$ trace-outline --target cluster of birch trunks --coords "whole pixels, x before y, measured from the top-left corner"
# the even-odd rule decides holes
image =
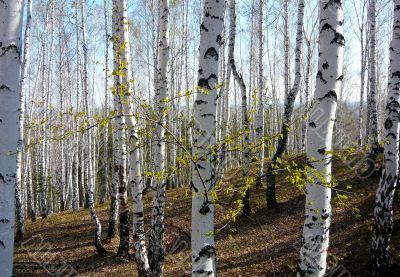
[[[94,245],[100,257],[108,254],[102,243],[102,229],[95,204],[107,202],[110,206],[107,235],[112,237],[118,232],[120,240],[118,254],[126,258],[133,250],[139,276],[164,276],[166,189],[187,186],[192,192],[191,252],[193,276],[217,276],[214,234],[215,186],[223,180],[225,171],[241,166],[242,174],[242,213],[251,216],[250,191],[266,185],[267,208],[276,208],[276,170],[284,154],[306,152],[309,174],[314,177],[306,186],[304,229],[297,276],[323,276],[326,271],[331,217],[331,181],[332,149],[349,147],[355,141],[359,150],[367,146],[365,176],[374,171],[379,151],[384,151],[383,169],[376,195],[369,275],[387,276],[391,232],[393,227],[393,199],[399,171],[400,53],[400,0],[387,1],[390,8],[388,31],[391,42],[388,47],[387,86],[379,68],[381,51],[377,50],[380,0],[353,0],[361,49],[360,103],[356,113],[345,103],[343,93],[346,80],[345,46],[346,38],[344,15],[346,6],[343,0],[289,1],[252,0],[249,15],[240,14],[241,0],[204,0],[200,3],[188,1],[144,0],[65,1],[1,0],[0,8],[0,276],[12,276],[14,241],[24,240],[26,218],[35,221],[39,215],[44,221],[49,214],[71,209],[88,208],[95,228]],[[142,196],[149,191],[153,198],[151,215],[145,218]],[[242,20],[237,19],[249,16],[249,37],[242,40]],[[248,49],[250,59],[243,61],[238,47]],[[291,45],[290,24],[295,25],[294,52]],[[250,176],[251,163],[257,165],[256,176]],[[127,12],[130,8],[140,15],[138,21]],[[151,222],[150,231],[145,233],[144,220]],[[290,8],[294,2],[296,10],[292,20]],[[334,136],[334,128],[348,135]],[[367,111],[362,107],[367,94]],[[129,226],[129,216],[133,216],[133,225]],[[277,5],[280,13],[273,14]]]

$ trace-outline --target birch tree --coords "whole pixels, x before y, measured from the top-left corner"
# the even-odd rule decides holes
[[[368,166],[367,170],[364,174],[368,175],[375,169],[375,165],[377,157],[379,152],[378,129],[377,101],[376,66],[376,0],[370,0],[369,5],[368,19],[369,25],[369,45],[370,43],[369,52],[369,95],[368,102],[369,116],[369,123],[366,128],[370,128],[370,135],[370,152],[368,158]]]
[[[40,88],[42,95],[42,103],[43,107],[42,116],[42,135],[41,158],[41,199],[41,217],[46,218],[48,214],[47,199],[47,136],[47,131],[45,122],[47,121],[47,113],[48,107],[47,102],[45,80],[46,82],[46,68],[47,46],[46,48],[47,40],[47,34],[49,22],[49,10],[51,6],[50,0],[47,4],[45,20],[45,25],[44,30],[42,34],[43,37],[42,42],[42,60],[40,76]]]
[[[30,33],[32,13],[32,0],[28,0],[27,8],[26,23],[24,39],[24,51],[21,69],[21,74],[19,91],[20,103],[19,130],[19,134],[17,154],[16,188],[16,223],[17,227],[15,240],[19,241],[23,240],[25,232],[25,215],[23,207],[23,203],[22,199],[23,195],[22,180],[23,180],[22,171],[23,165],[22,160],[24,152],[24,134],[25,112],[25,91],[26,79],[27,71],[29,67],[30,55]]]
[[[164,223],[166,194],[166,169],[165,165],[166,161],[165,133],[166,117],[166,107],[165,105],[168,94],[167,68],[169,57],[168,25],[169,13],[169,0],[158,0],[158,30],[157,71],[157,75],[155,91],[155,105],[157,116],[157,120],[155,128],[155,140],[153,144],[154,169],[156,174],[153,192],[153,200],[151,228],[149,240],[149,261],[153,276],[163,276],[164,264],[164,235],[165,227]]]
[[[390,74],[388,96],[386,109],[387,113],[387,117],[384,124],[385,128],[384,161],[382,173],[379,185],[376,194],[371,251],[370,276],[380,276],[391,275],[388,270],[389,264],[389,254],[391,235],[393,228],[393,202],[396,186],[398,181],[399,163],[399,138],[400,90],[400,0],[394,0],[394,15],[392,41],[390,47]]]
[[[105,74],[104,78],[105,82],[105,89],[104,93],[105,97],[104,112],[105,117],[108,117],[109,109],[109,84],[108,80],[109,72],[109,47],[110,43],[109,24],[109,15],[108,11],[109,7],[109,0],[104,0],[103,4],[104,6],[104,17],[105,39],[105,69],[104,67]],[[102,194],[100,198],[100,202],[103,203],[109,195],[109,134],[109,124],[106,124],[104,129],[103,150],[103,162],[102,166],[103,170],[103,185]]]
[[[125,73],[124,54],[124,50],[127,46],[127,42],[123,41],[123,28],[124,30],[127,18],[124,18],[124,6],[125,2],[122,0],[113,0],[113,12],[112,16],[113,26],[112,25],[113,39],[114,67],[113,73],[114,77],[114,105],[118,115],[116,118],[117,133],[115,143],[117,147],[115,155],[115,169],[113,182],[118,184],[118,188],[120,231],[120,243],[118,251],[118,255],[125,257],[128,255],[129,247],[129,226],[128,222],[129,218],[129,211],[127,189],[127,155],[126,132],[126,120],[124,113],[130,112],[124,110],[124,101],[130,101],[124,99],[126,87],[124,81]]]
[[[214,0],[204,0],[200,30],[199,65],[197,84],[198,90],[194,104],[193,155],[196,161],[193,165],[191,190],[193,194],[192,203],[192,228],[191,237],[192,259],[192,276],[216,276],[214,229],[214,205],[212,201],[211,191],[215,188],[215,158],[210,147],[216,143],[216,114],[217,92],[216,86],[218,83],[219,51],[222,43],[222,34],[224,14],[224,1]]]
[[[78,112],[79,110],[80,100],[79,96],[80,88],[80,54],[79,25],[80,27],[79,20],[79,1],[77,0],[75,3],[75,22],[76,28],[75,26],[76,42],[76,60],[77,58],[76,67],[77,67],[76,74],[76,108]],[[74,151],[74,159],[75,175],[73,187],[73,194],[72,204],[74,212],[79,210],[80,197],[79,196],[79,138],[78,134],[74,134],[74,145],[75,143]],[[76,126],[78,122],[75,119],[74,126]]]
[[[285,100],[286,102],[290,91],[290,46],[289,25],[289,12],[288,8],[289,0],[285,0],[283,1],[284,25],[283,29],[284,35],[284,84]]]
[[[343,28],[343,18],[342,1],[320,0],[319,53],[318,69],[314,101],[310,113],[309,128],[307,139],[307,155],[309,167],[309,173],[316,182],[306,184],[305,218],[304,222],[302,246],[300,252],[300,259],[297,276],[323,276],[327,267],[326,262],[329,243],[329,231],[331,219],[331,175],[332,157],[329,152],[332,146],[332,139],[337,103],[337,96],[341,89],[343,77],[342,73],[344,45]]]
[[[132,188],[133,202],[133,233],[135,252],[135,257],[138,267],[138,272],[140,276],[148,276],[149,272],[149,266],[145,244],[144,223],[144,214],[142,197],[143,185],[140,169],[140,149],[138,145],[138,135],[136,129],[136,122],[132,105],[132,98],[130,74],[130,63],[129,30],[127,4],[127,0],[115,0],[113,3],[113,17],[114,23],[113,33],[115,46],[114,52],[119,74],[114,70],[115,78],[119,78],[116,84],[119,102],[117,103],[120,107],[126,121],[127,126],[129,153],[129,182]],[[129,207],[122,206],[128,203],[125,188],[119,188],[121,207],[122,215],[120,212],[120,232],[121,240],[119,252],[122,255],[127,255],[129,248],[129,212]],[[124,141],[120,141],[124,144]]]
[[[259,42],[258,57],[259,61],[258,92],[258,103],[256,119],[255,125],[256,137],[256,141],[258,145],[258,158],[260,161],[260,166],[256,182],[256,186],[260,188],[262,181],[262,176],[264,172],[264,153],[265,151],[264,138],[264,93],[263,68],[264,70],[263,63],[264,40],[263,31],[263,10],[264,2],[263,0],[259,0],[259,17],[258,32]]]
[[[249,177],[250,155],[250,140],[249,136],[250,134],[250,130],[249,115],[247,107],[247,103],[246,86],[243,79],[242,75],[238,72],[235,61],[234,55],[236,32],[236,0],[230,0],[230,20],[229,43],[229,61],[235,81],[239,84],[241,95],[243,130],[242,129],[243,134],[242,147],[243,147],[242,154],[243,172],[242,176],[243,180],[243,184],[242,184],[245,189],[245,193],[243,199],[243,213],[249,216],[250,212],[250,204]]]
[[[304,10],[304,0],[299,0],[298,4],[297,33],[296,37],[295,60],[295,78],[292,89],[290,91],[286,96],[284,111],[284,115],[282,124],[281,129],[281,135],[278,141],[278,145],[276,151],[268,168],[267,173],[267,205],[269,208],[273,208],[277,206],[275,189],[276,181],[276,176],[274,172],[274,168],[277,162],[282,156],[287,146],[289,136],[292,126],[292,117],[294,104],[299,90],[301,79],[301,60],[303,40],[303,32]]]
[[[86,176],[85,185],[85,192],[87,196],[87,200],[91,216],[93,221],[95,225],[95,246],[97,251],[100,256],[106,256],[106,251],[102,245],[101,236],[101,223],[97,215],[94,204],[94,178],[93,167],[91,162],[92,144],[91,128],[85,134],[87,141],[86,157],[89,159],[85,161],[88,166],[88,171]],[[86,0],[83,0],[81,4],[82,35],[82,44],[84,61],[83,64],[83,88],[84,102],[87,116],[89,113],[89,102],[88,71],[88,53],[86,35]]]
[[[21,55],[22,41],[23,0],[7,0],[0,2],[0,101],[3,105],[0,111],[0,130],[1,134],[0,139],[0,236],[0,276],[8,277],[13,275],[14,224],[15,214],[15,186],[17,169],[16,164],[16,159],[17,143],[19,136],[18,120],[20,115],[20,78]]]

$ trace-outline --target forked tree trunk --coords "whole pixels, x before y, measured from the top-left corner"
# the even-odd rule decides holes
[[[303,238],[297,276],[324,276],[327,266],[327,252],[329,244],[329,231],[331,219],[331,175],[332,157],[331,153],[333,129],[336,116],[337,96],[341,89],[343,76],[342,74],[344,46],[342,1],[320,0],[319,53],[318,71],[316,81],[316,87],[313,105],[310,113],[309,128],[307,139],[307,155],[310,175],[316,182],[306,184],[305,217],[303,231]]]
[[[16,155],[9,155],[17,150],[17,143],[19,136],[18,124],[20,103],[20,75],[22,39],[23,0],[6,0],[0,2],[0,91],[0,101],[2,104],[0,111],[0,143],[1,147],[0,154],[0,276],[9,277],[13,275],[14,224],[15,210]]]
[[[394,0],[394,16],[392,40],[390,47],[390,69],[388,97],[386,109],[388,114],[385,123],[385,139],[387,142],[384,146],[384,161],[382,174],[376,194],[371,252],[371,259],[369,276],[389,276],[391,272],[388,271],[389,265],[389,251],[391,236],[393,229],[393,201],[399,173],[399,138],[400,90],[400,0]]]
[[[200,31],[199,63],[198,78],[198,91],[194,105],[193,150],[193,154],[197,159],[196,163],[193,165],[191,189],[193,194],[192,203],[192,232],[191,236],[192,256],[192,276],[216,276],[214,229],[214,206],[211,193],[214,189],[215,183],[215,157],[211,148],[216,142],[215,132],[217,92],[218,76],[219,54],[222,41],[221,33],[222,34],[224,14],[224,1],[212,1],[204,0]]]
[[[130,64],[129,35],[127,4],[127,0],[118,0],[113,2],[114,36],[115,43],[118,43],[118,51],[114,53],[117,59],[119,71],[124,73],[120,76],[117,76],[119,80],[117,84],[120,102],[127,125],[129,152],[129,182],[132,188],[133,202],[133,233],[135,252],[135,256],[138,268],[138,272],[140,276],[148,276],[150,272],[145,243],[144,224],[144,213],[142,197],[143,185],[140,170],[140,149],[138,145],[139,138],[136,129],[136,121],[134,114],[132,103],[132,93],[130,83]],[[129,242],[129,228],[129,207],[124,207],[125,213],[120,216],[120,224],[122,224],[123,231],[120,230],[121,240],[120,246],[121,254],[125,251],[128,255],[129,246],[124,245]],[[124,194],[120,195],[121,205],[125,204],[128,196]],[[120,188],[119,193],[123,192]]]

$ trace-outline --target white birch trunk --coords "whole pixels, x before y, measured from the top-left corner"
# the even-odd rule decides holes
[[[79,144],[79,138],[78,134],[74,134],[74,149],[75,147],[74,156],[74,166],[75,170],[74,174],[73,193],[72,205],[74,211],[78,211],[80,202],[79,195],[79,149],[80,151]],[[80,54],[79,25],[79,15],[78,11],[79,1],[77,0],[75,4],[75,9],[76,41],[76,57],[77,61],[76,66],[76,109],[79,113],[80,101]],[[73,126],[78,127],[78,120],[74,120]]]
[[[28,0],[28,4],[27,13],[25,33],[24,42],[24,52],[22,64],[21,68],[20,91],[20,105],[19,128],[19,135],[17,153],[17,160],[16,183],[16,223],[17,227],[15,239],[19,241],[23,240],[25,232],[25,212],[24,214],[22,195],[23,195],[22,184],[22,170],[23,166],[22,159],[24,152],[24,134],[25,112],[25,91],[24,87],[26,82],[27,69],[29,68],[30,54],[30,31],[31,23],[32,5],[32,1]]]
[[[147,257],[147,252],[145,244],[144,223],[144,213],[142,197],[143,186],[140,168],[140,149],[138,144],[139,138],[136,129],[136,120],[134,116],[134,112],[132,102],[132,95],[130,83],[130,61],[128,21],[127,0],[118,0],[118,3],[114,2],[114,14],[113,15],[115,20],[114,25],[114,38],[121,46],[124,45],[126,47],[120,47],[119,54],[117,54],[120,69],[123,71],[123,75],[120,76],[119,93],[123,94],[122,108],[124,113],[130,113],[125,117],[129,133],[129,182],[132,187],[133,203],[133,233],[135,252],[135,256],[138,268],[138,272],[140,276],[149,276],[149,265]],[[120,221],[124,224],[128,224],[128,220],[129,206],[125,211],[124,217],[120,217]],[[129,235],[129,228],[124,226],[127,232],[123,236]],[[127,201],[127,194],[123,196]],[[121,203],[121,210],[124,208]],[[119,193],[123,192],[120,188]],[[129,244],[129,237],[127,240]]]
[[[242,155],[243,171],[242,188],[247,187],[245,194],[243,198],[243,212],[246,216],[250,214],[250,202],[249,204],[250,193],[248,185],[248,179],[250,160],[250,139],[249,137],[250,133],[249,112],[248,114],[247,102],[246,87],[242,75],[238,73],[236,66],[234,55],[236,32],[236,0],[230,0],[230,21],[229,44],[229,50],[230,64],[235,81],[239,84],[240,89],[241,93],[241,100],[242,126],[243,124],[242,133]]]
[[[382,174],[376,194],[373,230],[371,250],[370,276],[388,276],[391,274],[388,270],[389,264],[389,249],[392,230],[393,232],[393,202],[396,186],[398,181],[399,163],[399,136],[400,92],[400,0],[394,0],[394,16],[392,41],[390,47],[390,71],[388,97],[386,109],[387,113],[387,117],[385,124],[384,162]]]
[[[45,66],[47,56],[46,49],[48,25],[49,15],[50,1],[47,5],[47,7],[44,32],[42,34],[42,58],[41,73],[40,87],[42,95],[42,103],[43,107],[42,116],[42,138],[41,161],[41,178],[42,176],[41,185],[41,196],[40,200],[41,208],[41,217],[46,218],[48,213],[47,208],[47,161],[46,157],[47,153],[47,130],[46,126],[47,116],[47,106],[46,91],[45,87],[46,73],[46,64]]]
[[[370,125],[370,143],[371,147],[368,162],[368,167],[366,175],[370,174],[375,168],[376,159],[380,148],[378,138],[378,133],[377,96],[377,83],[376,76],[377,72],[376,59],[376,0],[370,0],[369,5],[369,24],[370,28],[369,33],[369,41],[370,45],[369,60],[369,102],[370,116],[368,128]]]
[[[105,45],[105,77],[104,75],[105,83],[105,93],[104,91],[105,99],[105,108],[104,115],[107,119],[109,111],[109,85],[108,81],[109,69],[109,49],[110,39],[108,23],[109,18],[108,9],[109,9],[108,0],[104,0],[104,11]],[[104,128],[103,149],[103,165],[102,163],[103,176],[102,193],[100,199],[100,203],[104,203],[108,197],[109,193],[109,158],[108,154],[109,150],[109,126],[108,122]]]
[[[260,187],[262,182],[262,176],[264,172],[264,152],[265,148],[264,141],[264,93],[263,70],[264,70],[263,63],[264,40],[263,31],[263,10],[264,2],[263,0],[259,0],[259,14],[258,35],[259,39],[258,60],[259,64],[258,89],[258,102],[256,118],[255,126],[256,136],[256,143],[258,144],[258,148],[257,153],[260,163],[256,184],[257,187]]]
[[[128,256],[129,246],[129,231],[128,218],[129,210],[127,192],[127,156],[126,133],[126,119],[124,115],[124,91],[125,85],[122,80],[122,76],[119,72],[124,69],[122,51],[127,45],[121,38],[121,32],[124,27],[125,29],[123,14],[124,0],[114,0],[113,3],[112,25],[113,39],[114,65],[114,88],[115,92],[114,99],[114,104],[118,114],[116,121],[117,132],[115,144],[116,148],[115,157],[115,163],[114,182],[118,183],[119,214],[120,226],[120,243],[118,251],[118,255],[124,257]]]
[[[358,143],[360,148],[362,149],[364,145],[365,140],[363,135],[364,133],[364,104],[365,84],[366,66],[367,62],[367,58],[366,53],[367,47],[365,47],[364,37],[365,31],[364,33],[365,25],[364,21],[365,15],[365,10],[366,0],[364,0],[362,8],[361,21],[359,29],[360,31],[360,41],[361,57],[361,61],[360,84],[360,98],[359,107],[358,136]]]
[[[86,200],[88,204],[92,219],[95,225],[95,246],[97,251],[100,256],[105,256],[106,251],[102,245],[101,238],[101,224],[96,212],[94,205],[94,181],[93,166],[91,157],[92,147],[92,143],[91,128],[85,134],[87,141],[87,147],[86,158],[85,162],[88,167],[87,176],[85,184],[85,190],[87,198]],[[89,104],[88,69],[88,54],[86,34],[86,14],[85,10],[86,6],[86,0],[83,0],[81,4],[82,35],[82,44],[84,61],[83,64],[83,93],[86,111],[86,115],[89,116]]]
[[[329,244],[329,231],[331,219],[331,167],[332,157],[329,152],[332,146],[332,139],[337,103],[337,95],[340,91],[343,77],[342,73],[344,45],[343,28],[343,18],[342,1],[320,0],[319,54],[318,70],[314,102],[310,113],[309,128],[307,140],[307,156],[310,169],[309,173],[317,181],[307,184],[306,189],[305,216],[302,246],[300,252],[300,261],[298,269],[298,276],[323,276],[327,266],[327,252]],[[313,172],[318,173],[317,177]]]
[[[20,76],[22,37],[23,5],[23,0],[7,0],[0,2],[0,100],[2,107],[0,110],[0,143],[1,147],[0,152],[0,266],[0,276],[9,277],[13,275],[14,224],[15,212],[15,193],[16,169],[16,155],[11,153],[17,152],[17,141],[19,137],[19,126],[18,121],[20,114],[20,99],[19,95],[20,91]]]
[[[149,240],[149,261],[153,276],[163,276],[164,262],[164,219],[165,209],[166,179],[165,164],[166,160],[165,133],[166,118],[165,111],[165,100],[168,94],[167,66],[169,59],[168,24],[169,14],[169,0],[159,0],[158,5],[159,9],[158,16],[158,45],[157,76],[155,96],[155,105],[157,114],[157,118],[155,140],[153,144],[154,169],[156,174],[153,195],[153,202],[151,230]]]
[[[192,276],[216,276],[214,229],[214,205],[213,205],[210,192],[214,189],[215,181],[215,157],[212,153],[211,148],[215,143],[216,113],[217,90],[215,87],[218,83],[218,77],[219,51],[222,41],[221,35],[223,27],[224,11],[224,1],[203,0],[203,13],[200,28],[200,37],[198,83],[199,88],[194,105],[193,154],[197,161],[192,172],[192,182],[191,187],[194,195],[192,199],[192,231],[191,235],[192,255]],[[205,90],[209,93],[205,93],[201,91]]]

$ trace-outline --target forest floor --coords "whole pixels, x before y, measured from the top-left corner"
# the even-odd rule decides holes
[[[266,208],[265,197],[265,187],[251,190],[252,218],[240,216],[216,235],[217,265],[219,276],[294,276],[300,247],[304,210],[304,194],[300,190],[284,180],[283,176],[278,176],[277,193],[279,205],[277,209],[270,210]],[[17,245],[15,251],[15,276],[75,276],[70,273],[77,273],[81,276],[137,276],[134,261],[120,258],[116,256],[119,241],[118,237],[106,241],[109,202],[96,207],[102,223],[104,241],[108,254],[105,258],[99,258],[93,245],[93,225],[88,210],[82,209],[76,213],[69,211],[52,215],[45,219],[27,223],[27,231],[25,241]],[[341,272],[347,276],[365,276],[368,262],[373,205],[380,174],[380,170],[367,179],[359,179],[349,164],[335,159],[333,163],[333,173],[339,184],[337,188],[349,191],[347,199],[344,204],[334,200],[329,252],[330,276],[339,276]],[[190,276],[191,263],[190,254],[190,245],[191,199],[189,189],[172,189],[167,192],[166,223],[166,243],[165,276]],[[391,254],[393,269],[393,276],[400,276],[400,215],[398,211],[400,200],[398,196],[395,202],[395,220]],[[222,205],[217,209],[216,226],[221,228],[224,215],[230,212],[230,208]],[[151,214],[151,194],[146,194],[145,199],[145,211],[147,223]],[[240,169],[230,171],[230,180],[225,181],[236,183],[240,178]],[[300,164],[305,162],[304,155],[288,157]]]

